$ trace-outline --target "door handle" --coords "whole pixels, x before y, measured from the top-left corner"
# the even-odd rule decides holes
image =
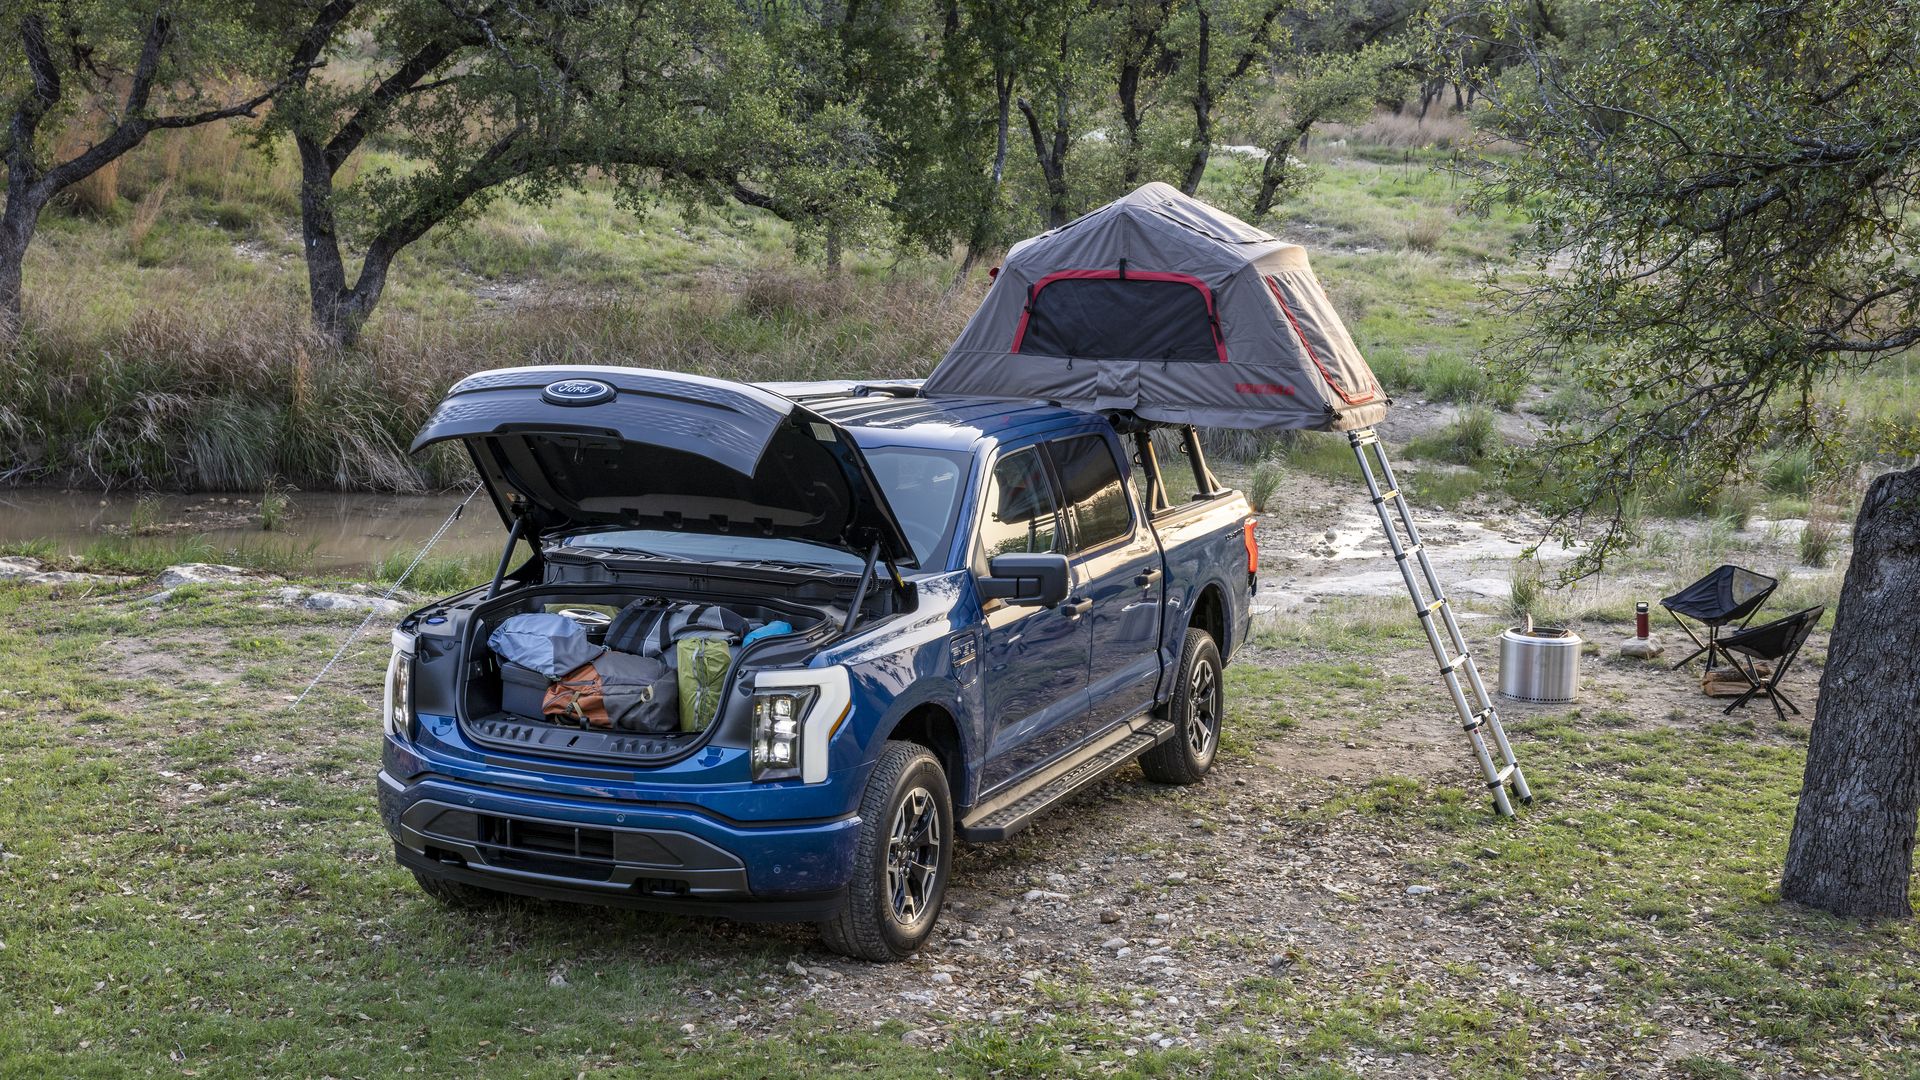
[[[1162,579],[1163,573],[1160,569],[1156,568],[1141,573],[1135,576],[1134,583],[1141,587],[1151,587]]]
[[[1070,599],[1059,604],[1059,610],[1070,619],[1076,619],[1085,614],[1091,609],[1093,602],[1091,598],[1084,597],[1076,599]]]

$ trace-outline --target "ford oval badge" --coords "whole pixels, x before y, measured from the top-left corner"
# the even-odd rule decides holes
[[[604,382],[588,379],[572,379],[548,384],[542,391],[542,399],[549,403],[562,406],[583,406],[597,404],[610,399],[615,395],[614,387]]]

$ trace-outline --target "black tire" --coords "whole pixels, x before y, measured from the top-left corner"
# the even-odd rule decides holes
[[[1158,783],[1182,785],[1197,783],[1207,774],[1217,753],[1224,706],[1223,666],[1217,645],[1206,631],[1196,628],[1187,629],[1174,693],[1165,717],[1177,727],[1174,736],[1141,756],[1139,763],[1147,779]]]
[[[447,907],[460,910],[478,910],[499,907],[510,899],[506,894],[464,883],[428,875],[416,870],[413,875],[421,890],[434,900]]]
[[[948,781],[938,760],[921,745],[889,740],[869,780],[860,805],[861,826],[846,904],[838,915],[820,923],[821,936],[829,948],[844,955],[875,962],[892,962],[912,956],[928,938],[938,917],[951,871],[955,837]]]

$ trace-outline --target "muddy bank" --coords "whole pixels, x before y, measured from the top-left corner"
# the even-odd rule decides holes
[[[415,495],[288,491],[270,531],[260,492],[177,495],[140,495],[57,489],[0,489],[0,543],[50,540],[53,555],[79,554],[93,543],[116,538],[204,537],[218,547],[274,545],[311,553],[320,570],[352,571],[367,568],[396,551],[416,552],[465,495],[464,491]],[[489,554],[498,551],[503,530],[490,504],[477,498],[434,549],[438,555]]]

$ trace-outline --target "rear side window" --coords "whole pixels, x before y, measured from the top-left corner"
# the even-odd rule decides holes
[[[994,467],[986,495],[985,510],[979,531],[982,550],[986,558],[1011,553],[1044,553],[1059,550],[1059,515],[1047,474],[1038,451],[1026,449],[1001,457]]]
[[[1095,548],[1131,534],[1133,524],[1128,499],[1118,466],[1106,439],[1098,436],[1082,436],[1055,441],[1048,446],[1063,489],[1063,497],[1070,509],[1075,523],[1077,548],[1083,550]]]

